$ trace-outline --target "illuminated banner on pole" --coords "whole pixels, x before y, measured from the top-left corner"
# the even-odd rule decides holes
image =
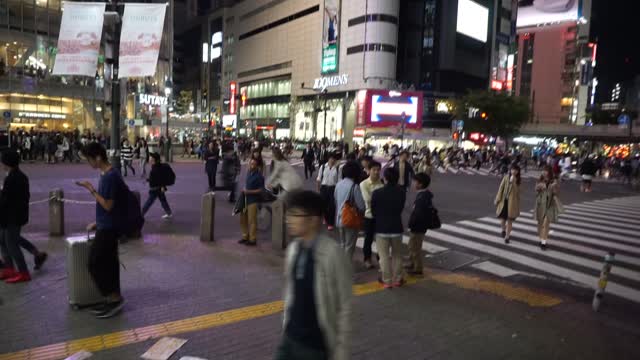
[[[160,49],[166,9],[166,4],[133,4],[127,3],[125,7],[123,18],[120,47],[119,68],[119,77],[135,77],[154,76],[156,71],[157,62]]]
[[[339,43],[341,12],[341,0],[324,0],[324,14],[322,38],[322,57],[321,74],[335,73],[338,72],[339,54]]]
[[[237,87],[237,83],[235,82],[230,82],[230,95],[229,110],[229,114],[236,114],[236,101]]]
[[[96,73],[105,9],[105,3],[81,3],[64,1],[62,5],[64,9],[62,16],[58,41],[58,49],[52,74],[55,75],[81,75],[94,77]]]

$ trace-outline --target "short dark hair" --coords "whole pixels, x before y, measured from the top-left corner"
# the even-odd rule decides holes
[[[313,216],[321,217],[323,216],[325,207],[323,198],[318,193],[308,190],[292,191],[288,194],[285,200],[286,204],[288,210],[297,209],[302,210],[306,214]]]
[[[101,158],[104,162],[108,160],[106,150],[104,146],[99,143],[95,142],[90,142],[92,143],[87,144],[82,152],[86,158],[93,159]]]
[[[348,178],[353,180],[357,180],[361,173],[360,165],[356,162],[351,160],[345,163],[342,168],[342,177],[344,178]]]
[[[431,179],[429,175],[425,173],[421,172],[415,175],[414,178],[418,183],[422,185],[422,188],[428,188],[431,182]]]
[[[393,167],[388,167],[384,172],[384,180],[385,178],[387,184],[392,185],[397,185],[399,180],[399,172],[397,168]]]
[[[352,152],[347,154],[346,159],[347,161],[356,160],[357,156],[358,155],[354,152]]]
[[[335,161],[336,160],[338,159],[338,155],[336,153],[332,152],[330,153],[328,158],[331,159],[332,157]]]
[[[371,160],[370,159],[368,168],[370,169],[375,167],[380,168],[381,168],[381,163],[375,160]]]
[[[400,156],[405,155],[409,156],[409,152],[405,150],[401,151],[399,154]]]
[[[161,161],[160,155],[157,153],[154,152],[149,154],[151,158],[152,157],[155,161],[156,163],[160,163]]]
[[[9,167],[14,168],[18,167],[20,162],[20,155],[14,150],[7,150],[2,153],[1,160],[1,162],[5,165]]]

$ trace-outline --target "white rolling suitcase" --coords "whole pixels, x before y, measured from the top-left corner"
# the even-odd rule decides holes
[[[85,307],[98,304],[104,300],[93,280],[88,269],[89,259],[90,239],[89,235],[86,236],[70,237],[66,239],[68,290],[68,297],[70,306],[75,310]]]

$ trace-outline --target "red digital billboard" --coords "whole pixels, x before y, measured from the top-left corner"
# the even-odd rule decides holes
[[[361,90],[358,94],[356,99],[357,103],[357,124],[372,127],[398,127],[404,120],[405,128],[421,129],[422,125],[423,103],[423,97],[422,92],[412,91],[378,90]]]

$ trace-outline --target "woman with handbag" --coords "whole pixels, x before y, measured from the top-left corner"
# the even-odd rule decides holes
[[[362,226],[365,207],[365,203],[361,193],[360,188],[356,182],[360,174],[360,168],[358,163],[354,161],[349,161],[343,166],[342,171],[343,179],[338,182],[335,188],[334,193],[336,208],[336,225],[338,229],[338,243],[345,251],[350,259],[352,259],[356,244],[358,233]]]
[[[517,164],[513,164],[510,169],[510,173],[504,176],[501,182],[493,204],[496,206],[496,215],[501,221],[502,230],[501,235],[503,237],[505,244],[509,244],[513,223],[520,213],[520,189],[521,179],[520,168]]]
[[[535,203],[534,216],[538,224],[538,233],[540,240],[540,246],[541,250],[546,250],[550,228],[550,224],[557,221],[558,216],[562,209],[561,204],[557,196],[559,185],[554,175],[552,167],[548,165],[543,168],[542,174],[536,184],[535,189],[537,194]]]

